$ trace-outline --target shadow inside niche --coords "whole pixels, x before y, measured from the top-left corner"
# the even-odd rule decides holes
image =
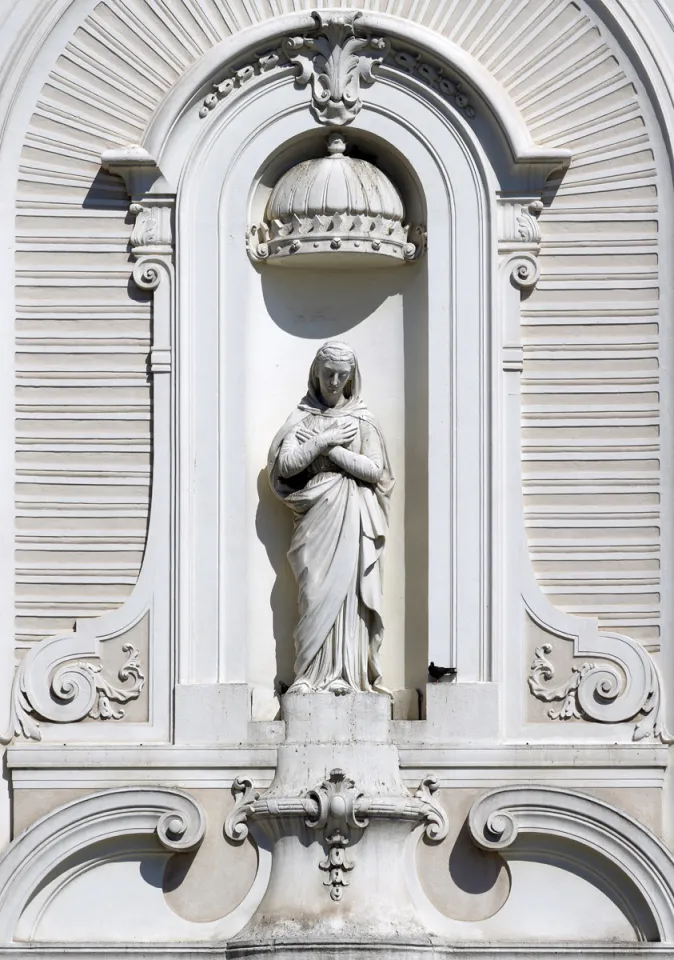
[[[284,331],[296,337],[308,339],[328,339],[340,336],[372,315],[390,297],[402,292],[406,266],[359,271],[350,270],[268,266],[260,272],[263,296],[270,318]]]
[[[297,602],[297,586],[286,555],[289,548],[293,529],[293,513],[277,499],[270,487],[266,469],[259,472],[257,481],[258,503],[255,522],[257,536],[265,548],[276,577],[270,596],[276,654],[276,683],[291,684],[294,678],[294,643],[293,634],[298,617]]]
[[[458,888],[468,894],[475,895],[485,894],[493,889],[498,881],[504,867],[504,860],[499,854],[479,849],[472,840],[467,819],[463,824],[450,854],[449,861],[449,870],[451,878]]]

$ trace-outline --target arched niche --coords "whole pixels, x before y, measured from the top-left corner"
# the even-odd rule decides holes
[[[212,681],[216,662],[220,681],[273,681],[273,614],[268,605],[277,574],[265,553],[282,562],[288,540],[287,521],[266,493],[263,471],[269,442],[302,393],[313,352],[322,340],[343,335],[358,351],[368,401],[382,422],[399,482],[393,501],[392,535],[387,556],[385,674],[394,688],[423,684],[428,655],[425,634],[471,633],[473,642],[459,653],[466,678],[480,679],[479,651],[486,629],[487,585],[479,566],[487,548],[487,482],[482,416],[486,403],[482,350],[487,321],[485,190],[475,159],[461,138],[415,97],[406,111],[399,91],[382,83],[370,91],[367,105],[349,130],[355,141],[378,148],[391,165],[407,168],[428,215],[429,254],[419,262],[389,270],[349,274],[348,283],[333,270],[286,270],[250,264],[242,239],[251,217],[250,194],[271,160],[316,133],[303,96],[290,81],[268,86],[258,105],[265,117],[252,108],[222,112],[202,135],[183,171],[177,202],[178,276],[180,355],[188,358],[185,404],[200,427],[185,463],[201,463],[185,485],[192,490],[189,600],[193,637],[211,638],[194,679]],[[462,538],[456,511],[459,499],[466,529]],[[294,591],[286,576],[286,603],[294,603]],[[414,130],[400,119],[414,108]],[[427,520],[427,502],[433,502],[433,524]],[[456,331],[457,317],[465,318],[463,331]],[[220,516],[219,530],[207,517]],[[472,539],[472,564],[465,546]],[[449,645],[437,661],[451,656]]]
[[[264,447],[284,420],[283,405],[291,409],[303,393],[313,353],[325,339],[345,339],[356,348],[364,381],[364,396],[383,428],[396,477],[389,542],[385,559],[385,620],[384,671],[393,690],[424,686],[427,662],[428,534],[428,384],[419,372],[428,369],[427,258],[385,269],[367,258],[355,258],[346,268],[328,262],[319,266],[311,257],[279,267],[262,262],[252,270],[242,267],[251,304],[247,329],[247,436],[259,438],[253,460],[262,464],[256,480],[258,497],[254,527],[248,519],[249,568],[255,571],[262,602],[249,598],[251,644],[248,651],[247,682],[269,687],[270,649],[259,644],[259,638],[274,635],[276,677],[288,685],[293,678],[293,631],[297,618],[297,591],[286,557],[292,526],[291,514],[275,498],[266,479]],[[379,166],[394,182],[405,204],[405,223],[426,224],[427,202],[415,170],[391,142],[373,135],[369,129],[349,129],[345,134],[350,150]],[[253,178],[248,207],[248,224],[262,220],[270,189],[295,162],[326,154],[326,129],[318,127],[279,145]]]

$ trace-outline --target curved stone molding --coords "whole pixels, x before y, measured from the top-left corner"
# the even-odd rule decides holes
[[[447,835],[450,826],[445,811],[432,795],[438,790],[437,778],[429,774],[425,776],[414,795],[370,795],[359,790],[355,782],[339,769],[333,769],[326,780],[299,797],[261,797],[249,777],[238,777],[231,787],[236,802],[225,822],[225,834],[231,840],[241,843],[248,835],[248,820],[261,820],[281,816],[293,816],[303,819],[311,829],[325,829],[331,817],[343,819],[346,825],[354,828],[365,829],[370,819],[393,819],[418,821],[424,824],[427,838],[440,843]]]
[[[512,255],[508,265],[512,284],[520,290],[531,290],[536,284],[540,275],[540,269],[538,259],[533,253],[521,252]]]
[[[257,53],[244,65],[228,71],[224,78],[212,84],[212,92],[204,97],[198,114],[202,119],[208,115],[218,103],[255,78],[280,68],[294,67],[296,71],[296,82],[300,87],[311,86],[312,96],[311,111],[318,123],[336,127],[350,124],[362,109],[361,84],[370,85],[378,79],[374,68],[385,64],[389,70],[399,70],[420,80],[452,104],[469,120],[477,115],[460,80],[419,52],[407,46],[393,45],[389,39],[359,30],[363,12],[348,13],[337,15],[313,11],[315,28],[296,36],[286,37],[279,45],[263,53]]]
[[[673,742],[664,722],[662,686],[658,670],[649,653],[637,642],[622,634],[600,630],[597,618],[572,616],[561,611],[549,602],[536,582],[527,552],[525,583],[523,598],[527,614],[540,629],[557,638],[573,641],[573,653],[576,658],[591,657],[593,661],[584,663],[573,670],[570,680],[557,689],[545,686],[554,676],[554,667],[542,657],[553,651],[550,643],[537,648],[528,683],[531,694],[539,699],[564,700],[561,716],[550,716],[554,719],[576,716],[585,720],[608,724],[636,721],[632,737],[636,741],[651,737],[659,738],[663,743]],[[595,657],[607,662],[594,663]]]
[[[465,91],[461,82],[455,77],[449,74],[441,65],[432,62],[416,51],[397,47],[392,47],[385,61],[386,66],[398,68],[421,81],[439,94],[459,110],[467,119],[472,120],[476,115],[476,111],[470,102],[469,97]]]
[[[602,801],[569,791],[543,786],[501,787],[484,795],[471,807],[468,823],[473,840],[480,848],[516,858],[521,850],[528,858],[552,854],[562,864],[579,865],[598,887],[614,898],[644,940],[674,940],[674,858],[662,843],[642,825],[616,808]]]
[[[159,470],[157,465],[169,455],[169,390],[157,381],[155,393],[155,435],[152,502],[145,554],[139,577],[129,598],[120,608],[93,620],[77,621],[74,632],[45,639],[30,650],[21,662],[15,674],[11,696],[9,726],[0,743],[8,744],[16,735],[39,741],[42,737],[39,722],[74,723],[85,718],[122,720],[124,709],[112,707],[113,702],[122,704],[139,697],[146,681],[135,649],[128,643],[121,648],[130,655],[117,674],[121,682],[134,681],[130,685],[117,687],[103,676],[98,643],[124,634],[155,606],[156,582],[162,583],[160,564],[155,564],[155,556],[168,563],[167,526],[168,461]],[[172,219],[174,196],[170,194],[147,194],[162,177],[154,159],[141,145],[130,146],[104,151],[101,160],[103,168],[122,177],[132,198],[130,212],[137,218],[130,237],[131,254],[136,261],[131,272],[136,286],[145,291],[155,293],[164,279],[162,296],[155,304],[154,341],[150,352],[149,367],[152,374],[169,373],[171,368],[171,331],[173,319]],[[167,569],[162,584],[166,590],[168,575]],[[151,618],[152,627],[157,623],[157,616]],[[81,661],[82,656],[95,661]]]
[[[551,707],[548,711],[549,718],[555,720],[579,719],[611,723],[638,720],[633,731],[633,740],[638,741],[651,736],[658,738],[664,743],[674,742],[664,723],[661,689],[661,679],[653,660],[639,645],[622,636],[621,641],[634,645],[636,658],[642,662],[626,676],[627,667],[619,661],[620,670],[608,663],[598,664],[589,660],[573,666],[567,680],[552,685],[556,668],[548,658],[554,649],[548,642],[536,648],[528,679],[529,689],[535,698],[547,703],[562,701],[559,708]],[[628,697],[628,688],[635,675],[642,677],[643,666],[643,683],[635,688],[636,698]],[[611,705],[616,705],[620,712],[610,711]],[[621,635],[613,634],[613,643]],[[612,655],[612,651],[604,651],[604,656]]]
[[[250,61],[243,66],[228,71],[224,78],[214,83],[212,92],[206,95],[199,110],[199,117],[203,119],[216,107],[220,100],[225,99],[255,77],[273,71],[276,67],[290,66],[285,50],[280,46],[263,54],[255,54]]]
[[[593,661],[574,667],[569,680],[557,686],[548,687],[555,670],[545,656],[553,651],[550,644],[539,645],[528,676],[528,686],[532,695],[543,701],[563,701],[561,709],[550,708],[549,720],[576,718],[606,724],[636,722],[632,737],[636,741],[652,736],[666,743],[673,742],[665,727],[660,677],[654,661],[642,646],[625,635],[600,630],[598,619],[567,614],[550,603],[539,585],[533,570],[526,537],[524,512],[522,507],[511,510],[509,516],[513,538],[520,543],[521,565],[517,574],[525,613],[546,635],[574,642],[574,657],[591,657]],[[525,355],[520,330],[520,299],[534,288],[540,277],[539,253],[541,236],[538,220],[544,206],[538,199],[504,195],[500,199],[497,210],[501,275],[501,334],[503,338],[503,368],[507,373],[521,374]],[[514,487],[522,489],[522,469],[519,444],[515,442],[515,430],[519,438],[521,415],[520,387],[510,392],[510,402],[517,405],[512,414],[512,431],[507,448],[508,470]],[[595,658],[608,662],[594,663]]]
[[[159,843],[170,852],[184,852],[197,848],[202,842],[206,826],[205,814],[198,802],[184,792],[159,787],[139,788],[133,787],[90,795],[61,807],[36,822],[11,844],[0,860],[0,943],[7,944],[12,941],[16,925],[24,908],[43,882],[70,856],[107,839],[142,835],[150,837],[155,835]]]
[[[158,159],[169,180],[176,180],[182,161],[169,156],[176,126],[183,118],[187,124],[196,98],[201,119],[206,117],[220,101],[247,85],[251,80],[284,70],[295,73],[298,67],[290,59],[304,49],[300,82],[310,83],[319,92],[313,103],[316,113],[332,125],[340,124],[340,116],[352,119],[360,108],[360,84],[376,80],[375,63],[383,75],[409,77],[441,96],[469,121],[476,115],[469,91],[474,90],[491,111],[500,130],[504,132],[515,163],[533,164],[544,176],[556,168],[567,166],[572,156],[568,150],[537,146],[518,108],[501,85],[472,56],[452,41],[409,21],[381,13],[364,12],[356,14],[291,13],[259,23],[213,47],[174,84],[151,119],[142,138],[142,148]],[[354,56],[345,73],[331,65],[329,48],[321,52],[307,41],[322,39],[327,43],[335,41],[320,35],[331,23],[365,45]],[[323,99],[328,88],[336,94],[329,111]],[[328,113],[338,118],[328,120]]]

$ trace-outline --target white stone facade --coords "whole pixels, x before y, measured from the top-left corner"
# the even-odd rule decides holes
[[[312,955],[623,956],[674,953],[674,825],[670,765],[674,710],[673,406],[674,4],[667,0],[315,0],[0,0],[0,171],[2,175],[0,267],[0,696],[6,776],[0,791],[0,953],[27,957]],[[267,453],[275,432],[301,395],[315,350],[326,340],[345,341],[358,357],[366,398],[397,479],[386,521],[381,672],[390,693],[291,692],[298,588],[286,559],[294,520],[268,486]],[[324,189],[319,200],[297,193],[307,171]],[[329,188],[327,164],[346,170]]]

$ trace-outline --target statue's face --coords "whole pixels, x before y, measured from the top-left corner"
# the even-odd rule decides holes
[[[329,406],[334,406],[339,402],[350,379],[352,371],[352,366],[350,362],[325,359],[319,362],[317,372],[321,395],[325,403]]]

